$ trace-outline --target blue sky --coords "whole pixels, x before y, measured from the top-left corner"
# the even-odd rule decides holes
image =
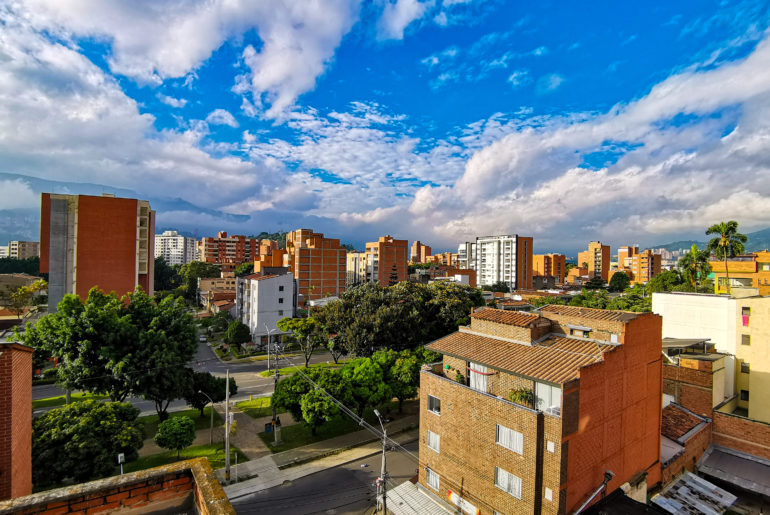
[[[363,3],[352,0],[251,2],[30,0],[0,8],[0,175],[0,235],[32,238],[41,188],[75,192],[97,189],[127,191],[150,200],[158,210],[158,228],[174,228],[201,236],[220,230],[245,234],[309,227],[358,245],[387,233],[444,249],[480,234],[511,233],[534,236],[536,250],[572,251],[590,240],[645,245],[701,236],[708,224],[735,218],[746,232],[770,226],[770,51],[768,2],[665,2],[644,4],[435,0],[385,0]]]

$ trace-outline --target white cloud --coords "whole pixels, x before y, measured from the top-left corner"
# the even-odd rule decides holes
[[[163,103],[175,108],[182,108],[189,102],[185,99],[172,97],[158,93],[157,98]]]
[[[554,91],[560,87],[564,83],[565,79],[563,76],[557,73],[552,73],[541,77],[537,82],[536,89],[537,92],[542,94]]]
[[[423,2],[416,0],[388,0],[384,8],[380,19],[378,23],[378,31],[380,39],[403,39],[405,29],[412,23],[422,18],[427,11],[434,6],[434,0],[427,0]]]
[[[507,80],[513,86],[511,87],[517,88],[527,84],[532,80],[528,70],[516,70],[509,76]]]
[[[5,210],[34,207],[39,203],[39,199],[38,195],[34,193],[28,182],[18,179],[13,180],[0,180],[0,209]]]
[[[209,113],[205,120],[210,124],[219,125],[226,125],[235,128],[239,127],[238,123],[232,114],[226,110],[222,109],[217,109]]]

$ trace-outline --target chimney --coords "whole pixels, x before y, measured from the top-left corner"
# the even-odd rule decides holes
[[[0,500],[32,494],[31,464],[32,424],[32,348],[15,343],[0,343]]]

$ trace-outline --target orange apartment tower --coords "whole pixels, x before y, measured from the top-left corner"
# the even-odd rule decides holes
[[[553,254],[533,255],[533,276],[555,276],[557,284],[563,284],[566,276],[566,256],[562,254]]]
[[[242,235],[236,235],[228,236],[228,232],[218,232],[216,237],[208,237],[202,238],[199,244],[200,260],[204,262],[218,264],[222,267],[222,271],[233,271],[239,265],[243,263],[256,261],[260,253],[260,241],[253,238],[248,238]]]
[[[382,286],[389,286],[407,280],[408,276],[407,260],[408,244],[407,240],[397,240],[389,235],[379,237],[377,242],[366,242],[366,257],[367,275],[373,281],[377,282]]]
[[[622,270],[625,269],[631,272],[631,282],[635,284],[641,284],[646,283],[661,272],[661,255],[655,254],[650,249],[640,252],[638,246],[625,246],[618,249],[618,268]]]
[[[0,343],[0,414],[0,487],[0,500],[28,495],[32,493],[32,468],[31,464],[32,426],[32,348],[15,343]]]
[[[635,313],[556,305],[542,307],[538,314],[489,309],[470,314],[470,326],[461,326],[458,331],[431,343],[427,348],[444,355],[441,364],[423,367],[420,377],[419,483],[428,491],[456,506],[465,513],[550,514],[574,513],[603,484],[607,470],[613,473],[604,490],[609,493],[625,483],[640,477],[640,494],[660,481],[661,410],[662,398],[661,317],[650,313]]]
[[[423,244],[418,240],[413,242],[411,247],[410,258],[410,262],[415,264],[422,263],[426,263],[428,257],[432,256],[432,251],[431,247]]]
[[[55,311],[57,304],[67,294],[77,294],[83,301],[91,288],[96,287],[106,292],[116,292],[119,296],[131,292],[139,285],[152,297],[154,290],[154,248],[155,214],[147,201],[124,198],[117,198],[112,195],[94,196],[43,193],[41,201],[41,224],[40,273],[49,273],[49,310]]]
[[[315,233],[309,229],[298,229],[286,234],[286,253],[284,257],[284,264],[294,276],[297,282],[297,294],[304,296],[304,300],[314,300],[332,295],[337,296],[345,290],[346,276],[346,250],[340,244],[340,240],[327,238],[321,233]]]
[[[593,241],[589,243],[587,251],[578,253],[578,266],[582,267],[585,262],[587,265],[588,273],[590,278],[599,277],[607,282],[609,276],[610,260],[610,246],[606,245],[602,245],[600,241]]]

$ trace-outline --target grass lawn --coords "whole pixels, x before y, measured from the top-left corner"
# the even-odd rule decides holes
[[[194,446],[180,451],[180,457],[177,459],[177,451],[169,451],[139,458],[137,460],[124,464],[124,473],[137,471],[168,464],[183,460],[201,457],[207,457],[213,469],[223,468],[225,465],[225,454],[222,442],[218,444]],[[240,450],[231,445],[231,467],[235,462],[235,457],[237,452],[238,460],[238,464],[249,460]]]
[[[273,447],[274,434],[262,432],[258,435],[273,453],[281,452],[363,429],[360,425],[348,416],[340,415],[318,428],[314,436],[311,431],[304,423],[300,423],[282,427],[281,435],[284,445]],[[379,423],[372,409],[367,409],[364,415],[365,420],[379,428]],[[396,412],[398,408],[398,402],[391,403],[391,412]]]
[[[53,397],[35,400],[32,401],[32,409],[59,406],[65,405],[66,400],[66,396],[59,396],[57,397]],[[71,398],[72,402],[89,400],[93,399],[96,400],[108,398],[108,395],[104,395],[85,393],[72,393]]]
[[[207,406],[204,410],[204,414],[202,418],[198,409],[191,409],[169,413],[169,418],[184,416],[191,418],[195,423],[196,430],[201,429],[205,429],[210,427],[210,419],[211,407]],[[144,425],[145,438],[152,438],[156,435],[160,417],[156,414],[137,418],[137,420],[142,421]],[[223,420],[215,410],[214,415],[214,427],[223,425]]]
[[[261,397],[247,401],[243,401],[236,403],[236,406],[249,416],[256,419],[272,415],[271,398],[269,397]],[[278,414],[284,413],[286,410],[279,410]]]
[[[324,363],[310,364],[308,368],[339,368],[343,366],[348,360],[340,360],[338,364],[335,364],[333,361],[328,363]],[[299,370],[304,370],[304,366],[300,365],[301,366],[295,366],[280,368],[279,371],[282,375],[290,375],[295,373]],[[260,372],[259,375],[263,377],[272,377],[274,374],[274,369],[270,369],[269,371],[267,370]]]

